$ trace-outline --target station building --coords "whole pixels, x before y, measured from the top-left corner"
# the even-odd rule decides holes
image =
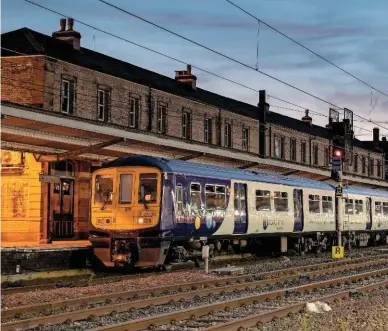
[[[304,176],[320,180],[330,180],[331,154],[335,133],[332,125],[339,118],[329,118],[327,128],[315,125],[309,111],[299,120],[272,111],[264,90],[260,92],[258,105],[252,105],[225,97],[200,88],[190,65],[183,70],[175,71],[175,78],[167,77],[88,49],[81,47],[81,34],[74,30],[73,19],[60,19],[60,28],[50,36],[25,28],[2,34],[2,111],[1,136],[2,196],[1,201],[2,241],[12,243],[49,243],[56,240],[71,239],[86,239],[88,235],[91,172],[105,162],[123,155],[144,154],[282,174]],[[376,188],[388,188],[385,176],[385,153],[388,147],[386,139],[380,140],[378,129],[375,129],[372,143],[351,138],[351,155],[343,171],[346,185],[358,184]]]

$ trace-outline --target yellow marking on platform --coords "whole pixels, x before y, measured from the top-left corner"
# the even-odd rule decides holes
[[[94,275],[94,271],[90,269],[72,269],[70,270],[48,271],[35,272],[18,274],[8,275],[1,276],[1,283],[10,282],[14,282],[23,280],[44,279],[63,277],[79,276],[86,275]]]

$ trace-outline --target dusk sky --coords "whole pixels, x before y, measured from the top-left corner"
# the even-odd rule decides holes
[[[363,0],[326,1],[288,0],[234,0],[238,5],[380,90],[388,95],[388,2],[384,0],[367,1]],[[177,58],[185,62],[202,68],[257,89],[264,89],[270,94],[318,112],[328,114],[330,106],[240,65],[232,62],[108,6],[96,0],[33,0],[40,4],[99,28]],[[374,91],[371,99],[371,89],[261,24],[259,38],[259,69],[278,78],[342,107],[346,107],[358,114],[376,121],[387,121],[382,126],[388,128],[388,97]],[[107,0],[114,4],[252,66],[256,65],[257,31],[258,25],[256,21],[223,0],[192,1],[172,0],[145,0],[139,1]],[[81,45],[168,76],[174,78],[174,70],[184,70],[184,65],[155,54],[100,32],[95,32],[95,44],[93,40],[93,30],[76,22],[74,28],[82,34]],[[49,35],[59,28],[59,16],[32,5],[22,0],[2,0],[2,33],[23,27],[27,27]],[[258,104],[258,93],[238,86],[197,70],[193,69],[198,78],[199,87],[252,104]],[[292,117],[301,118],[304,113],[273,107],[272,111],[280,112]],[[375,125],[355,117],[355,126],[372,129]],[[371,139],[373,133],[355,129],[358,139]],[[303,110],[270,98],[270,104],[299,110]],[[313,123],[323,125],[327,123],[327,118],[313,115]],[[382,135],[388,135],[388,130],[380,128]]]

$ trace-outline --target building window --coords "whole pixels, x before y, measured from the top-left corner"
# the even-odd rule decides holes
[[[324,151],[324,166],[328,167],[329,165],[329,148],[326,147]]]
[[[365,156],[362,156],[362,174],[365,174],[366,172],[366,160]]]
[[[370,158],[369,161],[369,174],[370,176],[374,176],[374,159]]]
[[[158,133],[163,133],[164,135],[167,131],[167,106],[162,104],[158,104],[157,109],[157,129]]]
[[[296,161],[296,139],[291,139],[290,142],[290,160],[292,161]]]
[[[315,144],[313,146],[313,164],[315,165],[319,165],[319,151],[318,146],[319,145]]]
[[[61,112],[67,114],[73,114],[74,112],[74,82],[69,80],[63,79],[62,78],[61,87]]]
[[[140,113],[140,99],[135,97],[130,97],[129,104],[130,104],[129,115],[129,127],[134,128],[138,128],[139,119]]]
[[[212,143],[212,120],[210,118],[206,118],[204,122],[204,142],[210,144]]]
[[[190,139],[191,137],[191,114],[188,112],[183,112],[182,115],[182,138],[186,139]]]
[[[275,137],[274,141],[274,145],[275,157],[278,158],[284,158],[284,137]]]
[[[354,172],[356,172],[357,174],[358,170],[358,156],[359,155],[355,154],[354,159]]]
[[[232,145],[231,138],[231,125],[229,123],[225,123],[224,128],[224,147],[229,147],[229,149]]]
[[[377,177],[379,177],[380,179],[382,171],[381,170],[381,161],[379,160],[377,160]]]
[[[105,121],[105,123],[108,119],[109,103],[109,91],[104,89],[99,88],[98,91],[98,120],[101,121]]]
[[[249,128],[243,128],[243,134],[242,132],[243,137],[242,142],[242,147],[244,151],[248,151],[249,149]]]
[[[302,142],[301,145],[301,161],[302,163],[306,163],[306,142]]]

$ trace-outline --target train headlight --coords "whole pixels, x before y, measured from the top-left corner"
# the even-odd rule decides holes
[[[147,224],[151,224],[152,222],[152,218],[148,217],[142,217],[138,218],[138,219],[137,223],[143,225]]]

